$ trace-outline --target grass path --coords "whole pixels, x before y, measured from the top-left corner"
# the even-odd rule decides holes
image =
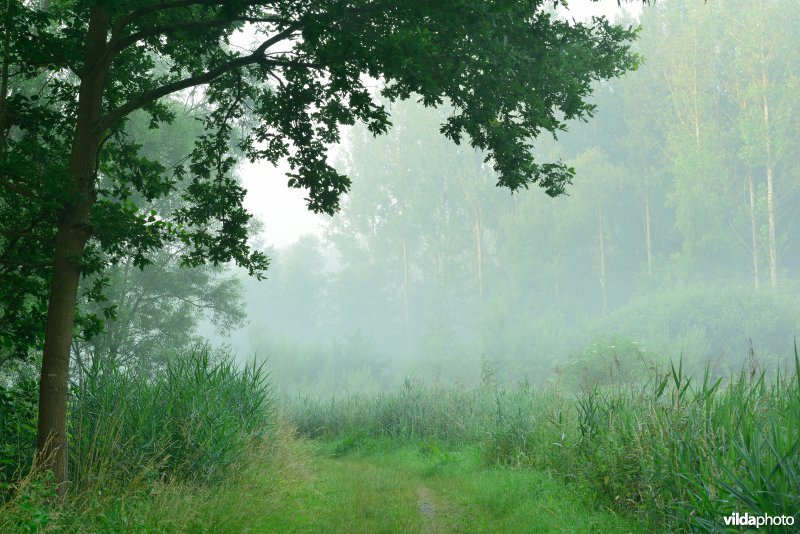
[[[334,444],[315,444],[305,474],[278,496],[274,496],[267,512],[252,524],[252,532],[406,533],[490,532],[495,533],[637,532],[641,529],[634,521],[594,508],[584,497],[541,472],[482,467],[476,451],[466,450],[446,453],[438,450],[423,452],[413,447],[374,447],[336,455]]]
[[[623,533],[643,531],[635,521],[598,508],[579,491],[540,471],[484,467],[478,449],[444,450],[438,445],[403,445],[395,442],[325,443],[297,439],[289,430],[280,430],[262,446],[254,447],[247,458],[220,483],[202,486],[185,483],[151,483],[133,487],[126,493],[110,492],[84,495],[60,515],[52,516],[47,531],[71,533],[182,533],[199,534],[236,533],[278,534],[433,533]],[[22,503],[17,512],[36,511],[33,502]]]

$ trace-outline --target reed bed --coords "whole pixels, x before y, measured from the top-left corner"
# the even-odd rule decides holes
[[[57,505],[50,473],[33,470],[7,485],[5,502],[0,501],[0,532],[32,532],[50,530],[69,532],[102,531],[129,531],[136,522],[148,520],[151,493],[155,487],[185,487],[188,493],[216,487],[236,470],[261,443],[269,443],[275,418],[270,380],[263,366],[250,365],[240,369],[230,355],[212,353],[203,347],[173,356],[163,369],[150,374],[100,361],[79,373],[70,394],[69,487],[66,503]]]
[[[734,512],[753,515],[792,516],[800,526],[800,360],[795,349],[793,364],[782,371],[765,371],[752,359],[746,368],[728,377],[714,377],[707,367],[702,375],[687,375],[680,363],[652,371],[648,379],[638,384],[586,387],[571,395],[554,390],[541,391],[524,384],[509,388],[487,385],[480,387],[430,387],[409,380],[397,391],[372,396],[354,395],[326,400],[307,396],[285,399],[286,408],[301,434],[339,440],[341,448],[357,447],[372,438],[442,442],[449,447],[480,446],[486,464],[543,469],[587,489],[601,505],[636,514],[651,528],[664,531],[726,531],[722,518]]]

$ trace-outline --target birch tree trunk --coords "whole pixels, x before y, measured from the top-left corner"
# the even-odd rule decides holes
[[[402,243],[403,253],[403,291],[404,313],[404,321],[406,338],[407,340],[410,333],[410,322],[409,299],[409,269],[407,239],[404,234]]]
[[[600,283],[602,295],[602,308],[604,315],[607,310],[606,274],[605,257],[604,229],[603,214],[602,209],[598,209],[599,235],[599,267]]]
[[[749,209],[751,228],[752,254],[754,281],[754,286],[757,291],[760,287],[759,266],[757,229],[755,205],[755,192],[752,173],[752,168],[748,168]]]
[[[648,275],[653,275],[653,251],[651,227],[651,215],[649,203],[649,193],[645,193],[645,238],[647,262],[647,269]]]
[[[483,301],[483,295],[484,291],[483,284],[483,264],[482,257],[483,259],[482,246],[482,209],[479,204],[478,208],[475,225],[476,260],[479,298],[479,304],[482,305]]]
[[[774,186],[774,167],[770,129],[769,100],[767,94],[769,83],[766,67],[766,59],[762,52],[762,74],[763,106],[763,114],[765,130],[765,148],[766,164],[767,186],[767,203],[769,238],[769,257],[770,281],[772,289],[777,288],[778,281],[777,268],[776,219],[775,215]]]

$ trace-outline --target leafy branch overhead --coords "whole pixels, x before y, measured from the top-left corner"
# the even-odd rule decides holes
[[[58,105],[70,121],[79,79],[63,75],[68,68],[82,79],[101,69],[109,69],[103,95],[103,113],[91,126],[107,135],[117,135],[128,113],[140,108],[152,114],[154,125],[171,117],[161,97],[204,84],[210,134],[199,139],[193,159],[191,179],[196,182],[185,199],[197,206],[178,217],[184,225],[215,218],[235,235],[248,216],[236,210],[242,193],[230,178],[230,161],[225,161],[235,124],[249,123],[237,141],[249,158],[273,161],[286,157],[292,169],[289,186],[308,189],[309,209],[333,214],[350,181],[327,164],[326,148],[339,140],[339,125],[365,121],[374,133],[383,133],[390,123],[385,108],[375,103],[367,82],[371,79],[384,79],[383,95],[393,100],[417,95],[430,107],[448,99],[457,111],[441,126],[444,133],[458,143],[466,135],[474,145],[489,152],[502,184],[514,190],[537,183],[553,196],[563,191],[573,172],[562,164],[542,164],[534,161],[529,144],[542,131],[562,131],[565,120],[590,116],[593,108],[585,100],[593,80],[615,76],[636,65],[626,43],[634,33],[599,19],[588,25],[557,20],[543,9],[544,2],[488,2],[446,1],[428,5],[415,2],[254,2],[175,1],[171,2],[114,2],[104,7],[72,2],[55,2],[48,13],[28,13],[20,7],[19,17],[27,17],[19,30],[35,28],[39,38],[18,49],[20,68],[35,64],[60,74],[44,101],[35,107]],[[96,55],[84,57],[78,44],[87,30],[87,10],[107,19],[107,42],[99,43]],[[168,194],[172,186],[155,172],[140,172],[129,184],[146,196]],[[222,259],[244,242],[234,239],[225,250],[209,250],[207,234],[183,236],[194,244],[198,256]],[[261,42],[244,53],[231,41],[240,30],[254,34]],[[130,170],[130,157],[108,173],[125,176]],[[39,75],[43,70],[28,68],[19,74]]]

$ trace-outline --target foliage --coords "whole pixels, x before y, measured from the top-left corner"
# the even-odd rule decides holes
[[[4,297],[3,309],[31,300],[39,313],[31,317],[33,330],[19,334],[11,350],[20,356],[39,345],[44,331],[38,447],[49,458],[62,492],[66,476],[66,389],[79,279],[99,274],[89,292],[93,301],[102,300],[103,270],[129,256],[134,266],[144,267],[158,250],[177,248],[183,267],[234,262],[259,278],[268,265],[267,257],[248,243],[252,215],[242,206],[245,192],[234,175],[237,151],[253,161],[289,162],[289,186],[308,190],[307,205],[311,211],[334,214],[351,181],[327,162],[329,147],[340,140],[340,126],[363,122],[373,135],[387,131],[388,113],[367,85],[367,78],[381,78],[380,95],[392,102],[418,95],[425,107],[437,107],[447,98],[456,111],[443,121],[440,131],[457,144],[464,140],[487,153],[501,185],[516,190],[538,184],[553,196],[561,194],[573,173],[563,162],[540,163],[531,150],[531,141],[544,132],[562,132],[566,120],[590,118],[595,108],[586,101],[594,81],[615,77],[638,65],[629,45],[636,33],[599,17],[588,23],[556,19],[540,0],[495,3],[455,0],[430,4],[407,0],[356,6],[336,0],[288,2],[57,2],[44,5],[12,0],[3,17],[2,89],[0,93],[0,207],[2,264],[11,266],[21,289]],[[140,145],[124,128],[133,112],[147,112],[152,129],[175,118],[164,98],[202,86],[202,129],[186,162],[171,168],[142,154]],[[53,151],[46,172],[27,172],[27,162],[7,159],[22,144],[21,154]],[[143,209],[143,203],[178,194],[183,202],[173,209]],[[259,40],[247,48],[233,42],[248,31]],[[14,216],[19,197],[27,197],[23,217]],[[11,68],[20,91],[8,97]],[[27,247],[33,250],[36,263],[23,258]]]
[[[759,291],[747,286],[731,285],[725,286],[707,285],[703,286],[675,287],[633,299],[627,306],[597,321],[591,328],[598,333],[612,329],[636,339],[649,339],[648,345],[654,352],[675,358],[683,355],[687,367],[701,368],[708,360],[719,375],[742,366],[749,342],[767,366],[774,367],[781,363],[780,354],[800,326],[797,321],[800,311],[797,300],[788,295]]]
[[[684,359],[686,367],[700,367],[709,360],[715,373],[725,374],[739,366],[751,339],[756,352],[772,365],[798,330],[796,304],[790,298],[798,289],[798,218],[793,215],[798,202],[797,116],[796,36],[800,18],[790,2],[696,2],[677,0],[644,8],[635,49],[645,60],[634,73],[594,85],[595,116],[587,124],[575,123],[555,140],[537,138],[534,152],[541,160],[561,160],[576,170],[575,180],[559,198],[522,193],[511,195],[494,187],[499,177],[480,150],[451,144],[436,129],[451,114],[446,105],[432,111],[412,102],[392,103],[393,128],[374,140],[366,127],[351,130],[337,168],[355,180],[339,214],[327,225],[314,251],[309,241],[285,254],[300,254],[319,269],[298,270],[294,262],[274,257],[298,274],[290,280],[274,279],[269,290],[254,288],[253,301],[264,320],[254,319],[253,330],[267,330],[271,321],[296,334],[296,360],[305,360],[309,346],[359,331],[371,334],[375,352],[389,356],[398,377],[408,373],[464,383],[484,354],[495,360],[499,381],[511,382],[527,375],[537,384],[554,381],[561,365],[597,338],[618,334],[644,344],[656,354]],[[775,288],[770,278],[770,211],[775,230]],[[304,314],[318,319],[290,321],[284,313],[301,300]],[[767,140],[772,150],[773,210],[769,208]],[[764,124],[766,102],[770,123]]]
[[[76,340],[74,354],[80,361],[90,362],[94,359],[111,359],[122,365],[137,368],[142,371],[165,365],[163,359],[177,352],[189,350],[197,335],[199,323],[206,320],[223,333],[241,324],[245,319],[239,278],[224,275],[224,269],[205,266],[190,268],[181,267],[175,251],[160,251],[153,254],[151,263],[141,269],[134,266],[131,257],[106,272],[105,296],[113,305],[113,320],[108,322],[87,341]],[[81,307],[86,313],[101,316],[106,303],[94,303],[88,298]]]
[[[360,9],[334,2],[290,2],[267,6],[257,2],[191,4],[182,9],[155,3],[48,3],[48,9],[13,0],[3,22],[10,52],[4,61],[13,70],[13,96],[2,94],[2,165],[3,275],[16,289],[3,297],[6,311],[5,324],[23,352],[41,338],[50,262],[52,258],[57,216],[67,201],[70,181],[65,179],[71,149],[86,148],[97,161],[96,201],[91,199],[90,241],[81,265],[85,275],[99,272],[129,255],[139,267],[149,262],[154,252],[173,243],[182,246],[181,261],[190,266],[234,260],[254,274],[266,268],[266,258],[246,244],[250,215],[242,208],[243,190],[232,175],[237,153],[275,163],[286,158],[292,170],[288,186],[308,189],[309,209],[333,214],[351,181],[326,162],[327,147],[339,139],[339,125],[363,121],[374,134],[386,130],[389,116],[364,85],[362,74],[384,78],[383,95],[392,101],[418,94],[427,106],[439,105],[448,97],[457,112],[446,120],[441,130],[455,142],[465,139],[489,153],[504,185],[516,189],[539,183],[552,195],[561,192],[572,172],[562,163],[538,163],[528,149],[530,137],[564,129],[564,120],[591,116],[594,107],[586,102],[592,80],[616,76],[636,65],[627,43],[634,33],[600,19],[591,24],[569,23],[552,18],[539,1],[498,4],[452,2],[421,7],[415,1]],[[128,115],[140,109],[147,113],[154,130],[175,119],[173,106],[159,98],[196,85],[206,85],[200,109],[204,124],[186,161],[177,165],[143,153],[144,138],[127,131]],[[78,117],[78,92],[94,75],[100,84],[99,118],[90,127],[103,134],[102,148],[81,145],[72,137]],[[268,37],[242,55],[231,44],[238,29],[257,26]],[[91,23],[109,25],[101,48],[85,48]],[[151,210],[143,202],[180,194],[184,206]],[[572,58],[568,69],[556,59],[562,55]],[[283,42],[285,51],[273,52],[273,45]]]
[[[34,366],[26,362],[16,362],[8,368],[0,370],[0,503],[8,496],[12,483],[25,478],[33,462],[36,427],[36,412],[38,397],[38,390]]]
[[[241,298],[241,284],[237,278],[225,275],[228,267],[207,265],[189,268],[181,264],[181,247],[172,245],[150,253],[147,265],[137,265],[135,254],[122,255],[97,274],[84,276],[81,286],[82,298],[78,305],[82,316],[95,319],[73,344],[73,355],[86,362],[94,358],[111,358],[125,365],[137,365],[140,369],[161,365],[155,358],[169,353],[188,349],[197,334],[197,324],[205,318],[224,333],[244,321]],[[154,130],[148,127],[149,117],[143,112],[132,114],[125,128],[126,136],[140,141],[139,152],[147,160],[157,161],[166,168],[178,168],[192,154],[194,138],[203,133],[199,113],[179,102],[167,105],[174,118],[172,122]],[[130,196],[143,212],[173,213],[187,204],[182,198],[188,183],[176,183],[172,196],[149,200],[139,193]],[[103,187],[113,187],[113,180],[108,176],[102,176]]]
[[[24,533],[33,533],[45,531],[52,526],[53,519],[58,517],[58,512],[51,507],[55,496],[52,472],[32,472],[17,481],[12,488],[13,492],[13,498],[7,502],[0,502],[0,527],[5,531]]]

